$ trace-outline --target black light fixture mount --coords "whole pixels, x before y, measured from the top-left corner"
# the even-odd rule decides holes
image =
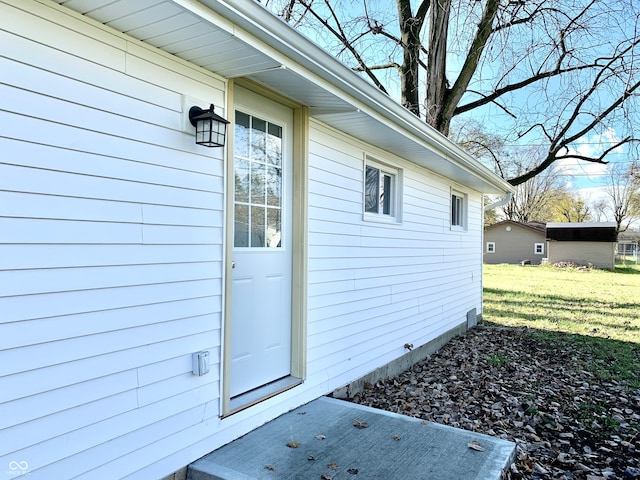
[[[190,122],[196,129],[196,144],[211,147],[223,147],[225,143],[226,132],[227,126],[230,122],[214,112],[214,106],[212,103],[207,111],[197,106],[192,106],[189,111],[189,118]]]

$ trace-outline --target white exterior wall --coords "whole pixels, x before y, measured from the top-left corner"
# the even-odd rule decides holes
[[[224,171],[223,150],[195,146],[192,132],[184,133],[183,107],[213,103],[224,116],[225,80],[45,1],[8,0],[0,3],[0,125],[0,472],[12,462],[27,462],[30,479],[160,478],[288,410],[342,386],[406,353],[405,342],[418,346],[466,321],[466,311],[481,308],[481,195],[347,137],[314,121],[310,132],[308,377],[303,385],[222,420],[220,416],[220,372],[223,289]],[[365,222],[362,217],[363,156],[365,152],[404,169],[403,222],[399,226]],[[450,230],[450,187],[469,195],[468,228],[463,233]],[[191,354],[200,350],[211,352],[211,372],[201,378],[191,375]]]
[[[405,342],[420,346],[466,321],[466,312],[473,308],[481,310],[481,195],[386,153],[346,138],[337,131],[312,123],[311,139],[309,219],[309,311],[308,326],[309,378],[326,378],[331,389],[337,388],[406,353]],[[399,226],[363,221],[363,165],[365,152],[380,161],[389,162],[404,170],[403,221]],[[468,228],[464,233],[450,229],[450,206],[451,186],[468,195]]]
[[[196,440],[179,439],[192,426],[218,415],[220,339],[222,299],[223,179],[222,150],[196,147],[192,133],[183,133],[183,94],[222,107],[225,103],[225,81],[141,45],[54,6],[21,0],[0,5],[0,276],[0,476],[18,474],[7,466],[12,462],[27,462],[31,479],[120,478],[173,453]],[[191,375],[191,353],[209,349],[212,359],[211,374],[201,377]]]

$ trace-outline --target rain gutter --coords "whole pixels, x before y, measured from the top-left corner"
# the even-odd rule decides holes
[[[292,63],[285,66],[295,72],[297,64],[330,85],[337,86],[338,90],[328,89],[335,95],[352,104],[357,100],[360,104],[353,105],[369,115],[387,120],[388,126],[408,137],[413,137],[416,142],[427,146],[445,159],[477,177],[498,191],[505,192],[513,192],[513,187],[491,171],[462,149],[365,80],[355,75],[352,70],[342,64],[320,47],[293,29],[287,24],[252,0],[201,0],[197,2],[190,0],[176,0],[183,5],[198,3],[206,6],[230,20],[246,31],[288,58]],[[298,73],[308,78],[304,71]],[[192,9],[196,14],[198,9]]]

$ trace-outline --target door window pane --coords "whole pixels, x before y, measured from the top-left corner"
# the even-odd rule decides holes
[[[237,157],[235,167],[235,202],[249,202],[250,184],[250,178],[249,163],[245,160],[238,158]]]
[[[253,117],[252,118],[251,141],[251,159],[264,162],[266,159],[266,121]]]
[[[235,119],[234,142],[234,152],[236,157],[249,157],[250,122],[250,116],[241,112],[236,112]]]
[[[265,208],[252,206],[251,209],[251,247],[266,247],[265,226]]]
[[[253,116],[236,111],[235,133],[241,137],[234,150],[234,165],[235,187],[234,198],[235,206],[234,211],[235,219],[234,246],[259,248],[270,247],[281,248],[281,217],[283,174],[282,127]]]
[[[273,165],[281,166],[282,158],[282,127],[270,123],[268,127],[267,144],[267,162]]]
[[[263,205],[265,204],[265,164],[251,161],[251,203]]]
[[[236,204],[234,210],[234,246],[239,247],[249,247],[249,207],[246,205]]]
[[[276,167],[269,166],[267,169],[267,176],[266,174],[267,182],[267,205],[272,206],[281,206],[281,192],[282,182],[281,169]]]
[[[281,242],[281,210],[278,208],[267,208],[267,247],[279,247]]]

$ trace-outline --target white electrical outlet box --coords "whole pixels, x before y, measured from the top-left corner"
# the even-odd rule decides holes
[[[209,372],[210,368],[209,359],[209,351],[202,351],[192,354],[192,373],[195,375],[200,376],[204,375]]]

